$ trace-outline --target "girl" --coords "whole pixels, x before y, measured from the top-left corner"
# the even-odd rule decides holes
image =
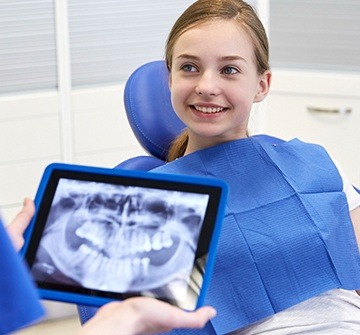
[[[174,143],[168,157],[169,163],[153,171],[212,176],[228,181],[230,193],[213,276],[206,302],[217,309],[218,314],[204,330],[197,332],[203,334],[337,334],[360,334],[360,299],[355,290],[360,288],[360,260],[357,238],[360,242],[360,197],[348,180],[322,147],[297,140],[286,142],[261,136],[249,136],[247,130],[252,104],[260,102],[267,96],[271,82],[268,46],[265,30],[251,6],[240,0],[198,0],[179,17],[169,35],[166,48],[166,62],[169,72],[169,82],[174,110],[188,128]],[[192,332],[184,330],[175,333],[188,335]]]

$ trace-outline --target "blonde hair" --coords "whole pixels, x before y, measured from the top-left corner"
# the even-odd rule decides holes
[[[247,32],[253,43],[255,59],[257,67],[257,71],[259,75],[270,69],[269,60],[269,46],[267,36],[263,26],[252,6],[241,0],[198,0],[185,10],[182,15],[178,18],[169,34],[166,45],[165,56],[166,64],[169,71],[171,72],[174,47],[179,37],[187,31],[194,27],[213,20],[234,20]],[[184,155],[188,141],[188,135],[186,130],[176,138],[169,149],[167,160],[171,161]]]

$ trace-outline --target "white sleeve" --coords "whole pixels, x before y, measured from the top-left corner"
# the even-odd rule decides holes
[[[343,181],[343,190],[347,197],[347,199],[350,211],[360,206],[360,195],[356,190],[351,183],[349,179],[344,172],[337,161],[336,160],[332,158],[333,161],[336,166]]]

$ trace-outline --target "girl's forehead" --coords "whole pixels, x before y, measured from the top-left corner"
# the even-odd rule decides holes
[[[179,38],[187,35],[194,34],[199,34],[203,33],[205,34],[209,34],[209,38],[213,36],[217,38],[222,37],[224,38],[229,35],[235,36],[242,37],[247,34],[243,28],[240,23],[235,20],[228,20],[218,19],[216,20],[211,20],[200,23],[193,26],[186,30]]]
[[[201,52],[211,52],[235,55],[240,55],[243,57],[252,57],[254,54],[254,50],[252,41],[249,35],[241,25],[234,20],[212,20],[192,27],[181,35],[179,37],[174,46],[174,55],[175,59],[180,54],[189,54]]]

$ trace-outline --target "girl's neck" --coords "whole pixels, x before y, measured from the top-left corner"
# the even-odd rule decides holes
[[[190,136],[188,142],[184,155],[185,156],[194,152],[211,147],[224,143],[244,138],[248,138],[249,136],[248,132],[247,131],[244,135],[233,139],[221,140],[213,138],[211,140],[201,141],[192,141]]]

